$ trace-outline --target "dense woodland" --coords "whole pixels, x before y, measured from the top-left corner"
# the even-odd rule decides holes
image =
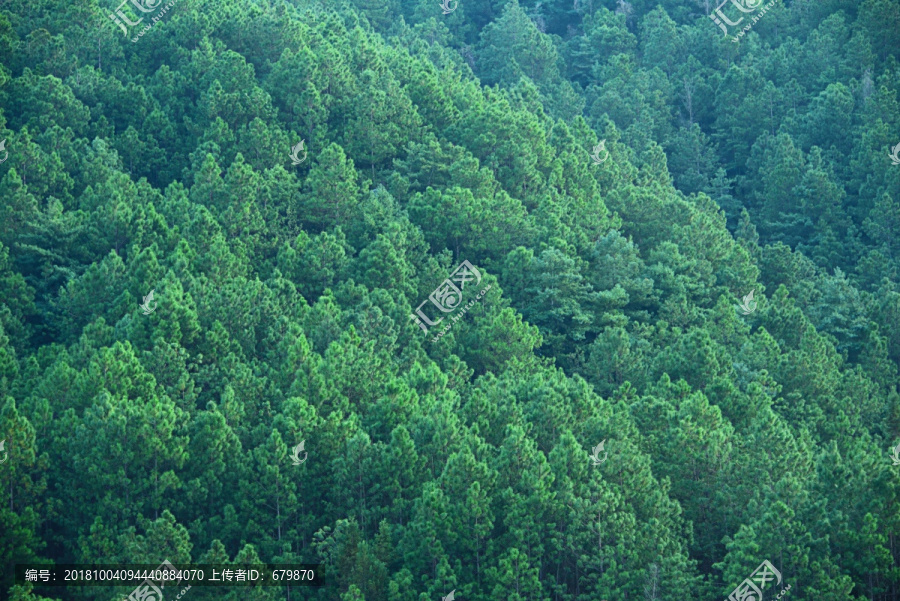
[[[900,471],[889,455],[900,440],[900,171],[887,154],[900,142],[900,0],[780,0],[736,44],[709,19],[711,0],[462,0],[446,15],[439,0],[180,0],[136,42],[110,19],[118,0],[1,0],[0,10],[0,134],[9,158],[0,164],[0,435],[9,459],[0,465],[0,596],[18,601],[122,599],[130,589],[15,586],[14,563],[316,563],[333,585],[322,589],[191,588],[185,601],[437,601],[452,591],[458,601],[722,601],[765,559],[791,584],[788,601],[900,601]],[[488,292],[436,343],[409,316],[465,259],[478,268]],[[302,139],[309,157],[295,166],[288,153]],[[288,454],[302,440],[309,458],[295,466]],[[603,140],[609,159],[597,165],[589,154]],[[747,315],[738,306],[751,290],[759,307]],[[603,440],[607,460],[595,466],[589,454]],[[158,308],[146,315],[140,305],[153,289]]]

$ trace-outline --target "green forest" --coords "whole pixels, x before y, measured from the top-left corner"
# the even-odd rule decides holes
[[[178,601],[800,601],[900,601],[900,0],[473,0],[0,0],[0,600],[122,601],[134,587],[46,586],[14,579],[15,564],[317,564],[324,587],[192,587]]]

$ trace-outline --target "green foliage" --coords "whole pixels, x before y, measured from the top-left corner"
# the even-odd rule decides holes
[[[462,0],[445,16],[438,1],[179,2],[135,43],[110,20],[111,4],[11,1],[0,6],[0,135],[9,158],[0,163],[0,489],[0,596],[18,601],[112,599],[120,592],[100,587],[54,589],[12,582],[14,563],[308,562],[333,586],[320,588],[191,588],[186,600],[432,601],[454,592],[459,601],[721,600],[767,558],[781,572],[796,601],[894,601],[900,578],[897,470],[886,452],[900,442],[900,169],[886,156],[900,132],[900,10],[895,0],[781,2],[736,43],[721,38],[706,1]],[[479,269],[480,281],[466,283],[456,311],[444,312],[428,300],[464,259]],[[426,333],[410,318],[419,307],[438,323]],[[309,157],[296,166],[287,154],[302,139]],[[609,158],[596,165],[589,156],[602,140]],[[752,291],[757,308],[747,315],[737,304]],[[289,455],[303,441],[305,457],[297,466]],[[603,440],[603,461],[590,459]]]

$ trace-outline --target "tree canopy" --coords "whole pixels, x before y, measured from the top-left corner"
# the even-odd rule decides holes
[[[459,601],[721,601],[766,560],[779,571],[793,601],[897,601],[900,592],[900,460],[890,459],[900,435],[900,156],[900,0],[780,0],[733,41],[709,17],[718,8],[707,0],[451,0],[446,11],[438,0],[181,0],[166,6],[135,0],[5,0],[0,9],[0,235],[0,599],[114,601],[131,592],[108,587],[51,588],[13,582],[16,563],[315,563],[331,586],[319,588],[193,588],[183,597],[194,600],[437,601],[452,592]],[[307,459],[296,466],[289,455],[303,441]]]

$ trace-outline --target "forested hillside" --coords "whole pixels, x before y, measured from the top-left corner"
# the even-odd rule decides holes
[[[900,113],[900,0],[779,0],[738,37],[722,34],[707,0],[179,0],[1,0],[0,13],[0,285],[0,598],[18,601],[119,601],[131,588],[15,585],[16,563],[315,563],[333,586],[318,588],[190,588],[183,600],[462,601],[722,601],[766,560],[781,574],[762,592],[768,601],[788,585],[787,601],[900,601],[900,468],[890,455],[900,438],[900,166]]]

